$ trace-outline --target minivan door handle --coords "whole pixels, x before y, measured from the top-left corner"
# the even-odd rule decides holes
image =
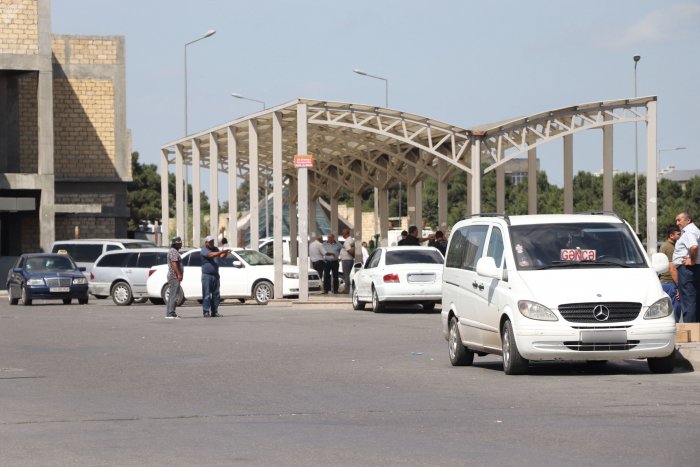
[[[478,288],[481,292],[482,291],[484,290],[484,286],[483,284],[479,284]]]
[[[475,281],[472,283],[472,287],[476,289],[478,286],[477,282]],[[483,285],[482,288],[483,290]]]

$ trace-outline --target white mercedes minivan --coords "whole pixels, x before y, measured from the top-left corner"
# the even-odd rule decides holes
[[[668,268],[667,256],[658,252],[649,258],[630,226],[615,213],[602,213],[510,216],[499,214],[478,214],[458,222],[451,231],[443,273],[442,306],[442,331],[448,343],[450,361],[454,366],[471,365],[475,355],[502,354],[505,374],[525,374],[530,362],[546,360],[601,361],[646,358],[651,373],[670,373],[674,369],[675,326],[670,299],[662,289],[657,275]]]

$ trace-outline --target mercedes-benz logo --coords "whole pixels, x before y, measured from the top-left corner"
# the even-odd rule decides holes
[[[605,321],[609,319],[610,315],[610,311],[608,307],[604,305],[598,305],[594,307],[593,312],[594,318],[598,321]]]

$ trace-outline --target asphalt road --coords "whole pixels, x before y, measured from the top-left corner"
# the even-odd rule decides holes
[[[630,361],[591,368],[583,364],[539,364],[526,376],[504,376],[499,357],[476,358],[474,367],[451,368],[446,343],[441,334],[439,313],[426,314],[419,310],[393,310],[380,315],[352,310],[350,304],[283,307],[230,304],[221,307],[222,318],[202,318],[196,303],[179,309],[183,320],[164,320],[164,307],[147,304],[119,308],[106,299],[83,306],[40,302],[32,307],[10,306],[4,298],[0,304],[0,464],[5,465],[397,465],[580,466],[621,465],[648,466],[697,465],[700,458],[700,373],[679,371],[669,375],[650,375],[644,361]]]

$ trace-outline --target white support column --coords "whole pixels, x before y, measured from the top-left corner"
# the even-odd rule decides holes
[[[257,119],[248,119],[249,141],[249,179],[250,193],[249,197],[250,213],[250,242],[253,249],[257,250],[259,246],[259,173],[258,138]]]
[[[608,124],[603,127],[603,211],[613,211],[613,125]],[[606,113],[604,116],[604,121],[609,121],[612,117]]]
[[[168,151],[162,148],[161,153],[160,167],[161,171],[161,205],[162,209],[161,218],[161,232],[159,236],[160,240],[158,243],[159,246],[170,246],[169,215],[169,174]]]
[[[290,239],[296,239],[298,236],[298,213],[297,206],[299,186],[295,178],[291,177],[288,189],[289,189],[288,209],[289,211],[289,231]],[[298,265],[298,242],[292,240],[289,247],[291,264]]]
[[[379,240],[375,246],[375,247],[384,246],[388,246],[388,222],[389,224],[388,200],[389,192],[385,189],[377,190],[378,198],[379,236]],[[379,181],[382,186],[386,185],[388,179],[388,175],[385,170],[380,173],[380,177]],[[380,165],[386,169],[387,163],[385,155],[380,161]]]
[[[228,236],[229,244],[234,247],[238,247],[239,243],[237,222],[238,218],[237,179],[237,163],[238,149],[236,137],[236,128],[231,126],[227,128],[228,172],[228,193],[229,207]]]
[[[646,211],[647,221],[647,232],[646,239],[648,252],[650,255],[657,252],[656,243],[658,236],[657,222],[658,208],[657,189],[657,176],[658,170],[656,157],[657,153],[657,103],[655,100],[647,103],[647,174],[646,199],[647,207]]]
[[[218,244],[219,225],[218,200],[218,144],[214,133],[209,133],[210,167],[210,234],[216,238],[216,244]]]
[[[308,242],[309,238],[308,221],[309,192],[308,175],[308,168],[298,168],[299,186],[299,196],[298,200],[299,212],[299,235],[300,239],[299,266],[300,275],[299,280],[299,298],[302,302],[308,300],[308,271],[309,267],[308,256]],[[297,154],[302,155],[308,154],[307,104],[298,103],[297,106]],[[290,240],[294,243],[294,237]]]
[[[331,231],[337,238],[339,234],[338,206],[338,198],[332,194],[330,204],[330,213]]]
[[[563,137],[564,152],[563,175],[563,180],[564,184],[563,188],[564,194],[564,201],[563,212],[566,214],[573,214],[574,210],[573,189],[573,135],[570,134]]]
[[[176,177],[176,236],[184,237],[185,228],[184,213],[184,188],[183,184],[184,176],[184,164],[183,149],[181,145],[176,145],[176,169],[175,173]]]
[[[496,168],[495,174],[496,178],[496,211],[501,213],[505,213],[505,193],[506,189],[505,180],[505,165],[501,165]]]
[[[355,257],[353,263],[358,261],[358,255],[360,262],[362,257],[361,250],[361,243],[363,234],[362,203],[361,187],[362,185],[362,175],[359,173],[355,173],[353,179],[353,207],[354,229],[352,237],[355,239]]]
[[[283,179],[282,140],[283,136],[282,131],[282,114],[279,112],[274,112],[272,116],[272,128],[273,188],[273,238],[275,239],[273,244],[274,254],[274,296],[280,298],[283,296],[283,246],[282,240],[283,234]],[[290,218],[293,214],[290,209]]]
[[[309,217],[309,233],[317,233],[317,219],[316,210],[317,198],[309,197],[309,203],[308,207]]]
[[[415,186],[415,224],[419,230],[419,237],[422,237],[423,222],[422,211],[423,204],[422,197],[423,183],[422,181],[418,181]]]
[[[193,208],[192,219],[192,235],[188,237],[192,240],[190,246],[196,248],[201,247],[201,213],[200,162],[201,158],[199,141],[196,138],[192,140],[192,167],[193,171],[192,182],[192,204]]]
[[[537,214],[538,211],[537,206],[537,152],[536,148],[528,149],[528,214]]]
[[[416,185],[408,183],[406,188],[407,190],[407,212],[408,222],[409,226],[416,225]],[[408,166],[406,171],[407,175],[409,181],[414,179],[416,175],[416,171],[414,166]]]
[[[477,138],[472,142],[471,161],[472,176],[470,177],[471,185],[469,193],[471,194],[471,210],[470,214],[477,214],[481,212],[481,172],[482,174],[481,166],[481,140]]]
[[[438,188],[438,229],[442,230],[446,235],[446,230],[448,219],[449,206],[448,205],[448,183],[445,179],[448,168],[446,162],[440,159],[437,166],[438,174],[437,184]]]

